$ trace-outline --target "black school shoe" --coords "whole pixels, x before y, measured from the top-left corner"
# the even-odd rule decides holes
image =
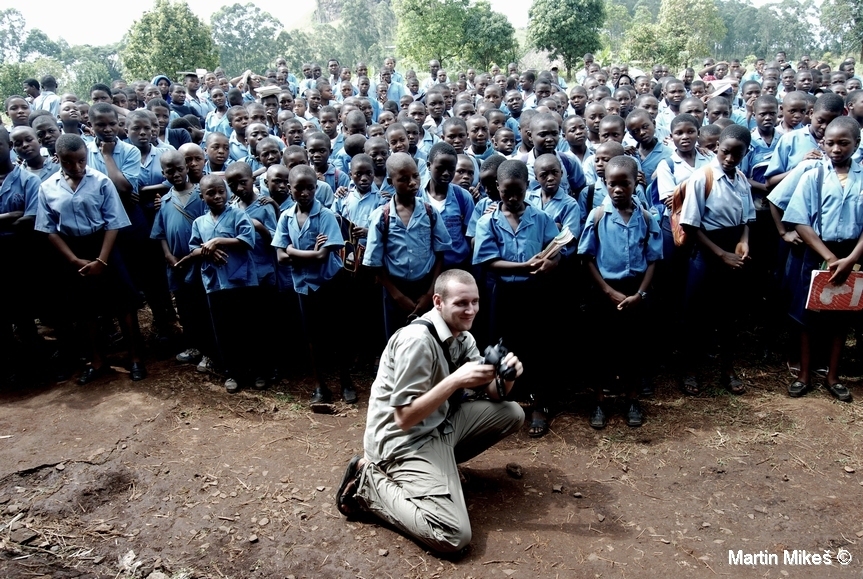
[[[97,368],[90,366],[88,366],[77,380],[77,385],[83,386],[92,382],[105,375],[108,371],[109,367],[104,363],[101,367]]]
[[[147,377],[147,372],[145,366],[140,362],[135,362],[131,364],[130,373],[130,377],[132,381],[141,381]]]
[[[845,402],[851,402],[853,398],[851,393],[849,389],[842,384],[837,382],[833,384],[825,384],[827,390],[836,398],[840,401]]]
[[[606,427],[607,423],[607,418],[601,406],[598,405],[592,414],[590,418],[589,423],[592,428],[598,429],[602,429]]]
[[[642,426],[644,420],[643,411],[638,401],[633,401],[627,413],[627,425],[631,427],[638,427]]]
[[[310,400],[310,405],[318,404],[322,404],[331,402],[332,398],[332,394],[328,388],[319,386],[314,391],[312,396]]]

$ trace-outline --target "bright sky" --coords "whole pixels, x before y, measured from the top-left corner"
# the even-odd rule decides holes
[[[122,6],[119,10],[113,10],[110,19],[111,27],[103,26],[108,22],[103,20],[94,21],[89,10],[69,10],[66,0],[44,0],[40,2],[22,2],[15,6],[24,16],[28,28],[39,28],[52,38],[62,37],[72,45],[83,44],[101,45],[119,41],[135,20],[139,19],[148,8],[146,2],[116,4],[115,8]],[[279,19],[287,29],[303,27],[314,9],[314,3],[287,2],[283,0],[254,0],[256,5]],[[530,2],[522,0],[490,0],[493,9],[507,15],[515,28],[526,27]],[[210,0],[186,0],[192,10],[207,22],[220,5]],[[0,0],[1,9],[8,0]],[[247,0],[239,2],[245,4]]]

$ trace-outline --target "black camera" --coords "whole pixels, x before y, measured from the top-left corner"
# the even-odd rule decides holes
[[[482,364],[493,365],[499,378],[505,381],[511,381],[516,379],[516,368],[505,365],[503,361],[509,351],[503,344],[502,338],[495,346],[488,346],[485,350]]]

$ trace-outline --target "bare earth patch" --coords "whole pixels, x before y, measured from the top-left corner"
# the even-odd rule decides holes
[[[336,405],[334,415],[312,414],[305,406],[311,387],[303,381],[284,382],[268,391],[227,395],[218,381],[168,362],[150,364],[151,379],[134,384],[122,372],[84,388],[69,383],[2,395],[0,407],[0,577],[302,578],[465,577],[483,578],[660,577],[862,577],[863,570],[863,405],[835,403],[822,388],[799,400],[786,397],[786,369],[753,361],[743,370],[750,390],[741,398],[719,392],[697,399],[683,398],[666,379],[654,400],[645,402],[647,421],[642,429],[628,429],[616,411],[604,432],[590,430],[584,401],[577,395],[543,440],[529,439],[524,431],[463,466],[464,484],[472,521],[473,543],[460,558],[441,559],[376,521],[347,521],[337,513],[332,497],[348,459],[361,451],[366,406]],[[783,564],[785,549],[833,554],[832,566]],[[778,553],[779,565],[730,565],[729,551]],[[841,547],[854,557],[849,566],[841,566],[835,557]],[[367,397],[371,376],[358,376],[362,401]],[[522,467],[522,479],[506,473],[509,462]],[[850,381],[857,400],[863,400],[863,388]]]

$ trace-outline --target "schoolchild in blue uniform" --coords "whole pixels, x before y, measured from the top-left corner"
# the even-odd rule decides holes
[[[345,224],[342,225],[343,237],[346,233],[354,240],[350,248],[346,247],[346,255],[351,250],[357,266],[361,265],[364,252],[366,248],[371,213],[386,202],[374,186],[374,171],[372,158],[362,153],[354,156],[351,162],[351,186],[346,189],[343,196],[337,197],[332,210],[344,220],[352,224],[352,229],[348,232]],[[361,359],[372,361],[379,354],[382,346],[381,339],[383,335],[381,289],[375,282],[374,275],[368,268],[361,267],[346,276],[347,292],[353,303],[364,304],[363,308],[358,308],[355,313],[349,315],[357,327],[367,328],[366,338],[357,347],[357,353]]]
[[[257,347],[248,337],[252,328],[246,307],[257,307],[256,292],[258,281],[251,253],[254,246],[254,226],[244,211],[228,204],[228,188],[222,176],[205,175],[200,184],[201,195],[209,210],[193,222],[189,255],[179,260],[175,268],[182,268],[190,261],[198,261],[207,297],[213,329],[219,354],[218,366],[226,373],[225,390],[230,393],[237,392],[241,384],[252,378],[249,363],[252,349]]]
[[[537,257],[558,233],[554,220],[540,209],[524,203],[529,180],[526,164],[517,160],[507,160],[498,167],[497,179],[501,202],[495,210],[479,218],[474,243],[473,264],[483,266],[484,275],[493,279],[494,285],[491,308],[491,326],[488,333],[492,340],[502,339],[505,346],[519,352],[522,360],[531,360],[531,376],[523,375],[524,390],[521,395],[533,395],[535,402],[529,432],[530,437],[542,437],[548,432],[550,408],[555,401],[553,386],[559,382],[552,380],[551,365],[543,362],[545,354],[540,337],[554,334],[553,317],[539,312],[527,312],[525,304],[536,304],[550,295],[547,277],[559,262],[559,255],[549,260]]]
[[[638,336],[648,331],[647,301],[657,261],[662,258],[662,238],[659,225],[653,217],[633,199],[638,177],[637,163],[630,157],[618,156],[611,159],[605,169],[605,180],[609,193],[601,205],[593,210],[587,221],[579,242],[578,252],[586,257],[594,291],[591,303],[591,320],[588,324],[593,330],[598,350],[593,354],[610,362],[604,365],[606,383],[619,376],[628,401],[627,424],[635,428],[643,423],[643,412],[637,398],[638,388],[646,374],[645,343],[617,350],[615,355],[605,356],[615,343],[622,343],[619,334],[621,327]],[[595,428],[605,428],[608,408],[603,407],[603,386],[595,388],[597,406],[590,418],[590,425]]]
[[[210,99],[214,106],[214,110],[207,113],[204,124],[205,132],[205,137],[214,132],[221,133],[227,137],[230,136],[232,130],[230,121],[227,115],[228,108],[226,94],[219,88],[214,87],[210,93]]]
[[[766,181],[769,188],[773,188],[786,177],[789,172],[803,160],[821,158],[821,152],[818,146],[819,141],[823,138],[826,127],[835,118],[844,114],[845,104],[843,99],[838,95],[830,93],[825,93],[818,98],[812,110],[810,126],[793,130],[781,136],[770,159],[765,175]]]
[[[740,166],[740,170],[749,179],[756,211],[756,222],[750,226],[750,235],[752,251],[752,264],[754,287],[758,289],[754,297],[757,303],[767,306],[754,309],[752,313],[762,318],[766,327],[774,327],[776,320],[784,320],[784,313],[787,308],[774,306],[780,303],[775,299],[778,289],[777,266],[784,268],[786,253],[781,260],[777,260],[779,249],[779,240],[771,213],[770,204],[767,199],[768,191],[765,175],[767,166],[779,139],[775,129],[779,113],[778,103],[772,95],[755,97],[751,104],[751,119],[754,126],[751,130],[752,141],[748,152]],[[756,83],[745,83],[744,87],[751,93],[761,87]]]
[[[863,168],[851,159],[860,144],[860,127],[854,119],[844,116],[834,119],[827,128],[823,141],[825,156],[815,168],[803,174],[783,216],[783,222],[793,225],[806,247],[790,310],[792,319],[802,325],[801,338],[800,369],[796,379],[787,389],[792,397],[802,396],[810,389],[812,377],[812,348],[820,339],[829,342],[829,361],[825,385],[830,393],[842,402],[852,401],[851,391],[839,380],[839,365],[849,323],[854,318],[845,312],[814,312],[805,310],[812,270],[821,269],[820,262],[825,262],[832,273],[831,282],[839,285],[845,281],[855,265],[863,259]]]
[[[673,193],[676,187],[690,178],[694,171],[710,163],[713,154],[706,154],[697,147],[698,130],[701,125],[694,116],[687,114],[680,114],[672,120],[670,127],[673,150],[669,161],[661,162],[658,166],[656,172],[657,189],[660,202],[665,206],[661,222],[663,234],[663,260],[670,263],[678,253],[682,256],[683,252],[676,252],[670,222],[670,210]],[[666,275],[661,277],[673,278],[673,275]],[[688,260],[688,255],[683,257]]]
[[[244,106],[232,106],[226,114],[232,129],[229,139],[229,144],[230,148],[229,157],[231,161],[236,161],[243,160],[249,156],[249,150],[246,144],[246,130],[250,122],[248,111]]]
[[[281,162],[282,154],[279,146],[281,142],[277,138],[269,136],[255,144],[260,164],[260,169],[252,174],[255,179],[255,185],[263,197],[268,197],[267,185],[264,177],[268,168]]]
[[[540,189],[528,192],[526,201],[552,217],[559,231],[568,228],[577,239],[580,235],[582,223],[579,205],[575,199],[567,194],[560,186],[562,178],[562,168],[559,160],[554,154],[545,154],[538,157],[534,164],[534,178],[540,183]],[[565,256],[570,252],[568,247],[561,252]]]
[[[384,324],[387,339],[410,319],[421,315],[431,308],[434,283],[442,268],[444,252],[451,248],[451,239],[440,213],[433,207],[417,197],[419,190],[419,174],[415,161],[406,153],[397,153],[386,159],[387,182],[395,191],[388,203],[374,210],[370,216],[369,229],[363,265],[374,269],[384,289]]]
[[[39,195],[35,225],[35,230],[48,234],[49,243],[55,249],[53,266],[58,276],[57,282],[64,290],[53,297],[63,304],[60,310],[88,324],[91,351],[91,363],[78,380],[79,385],[88,384],[105,373],[108,368],[98,346],[99,327],[98,320],[99,315],[118,316],[129,347],[132,380],[143,380],[147,375],[140,356],[140,336],[136,311],[141,304],[139,296],[131,282],[115,246],[118,230],[130,224],[116,189],[110,178],[88,166],[88,158],[93,154],[78,135],[63,135],[57,140],[56,149],[62,169],[43,184]],[[139,155],[134,164],[139,164]]]
[[[625,122],[627,131],[636,144],[641,168],[649,189],[655,180],[657,170],[661,162],[672,157],[673,149],[660,142],[655,135],[655,126],[648,113],[642,109],[638,109],[629,113]]]
[[[280,216],[272,244],[277,250],[279,263],[290,262],[294,287],[299,297],[300,308],[316,386],[310,404],[330,402],[332,395],[324,379],[323,369],[335,360],[338,364],[343,399],[349,403],[357,402],[357,394],[350,377],[348,353],[344,349],[349,345],[341,338],[333,339],[331,333],[339,324],[339,309],[333,306],[342,299],[340,276],[343,265],[339,250],[344,247],[344,241],[335,214],[320,203],[315,197],[317,176],[313,168],[300,164],[290,171],[290,188],[295,204]]]
[[[42,246],[34,243],[30,234],[36,214],[41,181],[39,177],[22,164],[14,164],[10,158],[9,135],[4,127],[0,126],[0,205],[0,252],[4,257],[4,264],[9,273],[0,287],[0,369],[0,378],[20,364],[21,357],[17,356],[12,325],[17,326],[18,333],[25,347],[24,354],[30,361],[30,365],[41,363],[35,358],[39,353],[40,338],[34,321],[45,299],[54,299],[45,290],[44,267],[36,267],[37,263],[42,261]],[[26,160],[31,154],[21,148],[34,149],[39,156],[39,145],[33,130],[28,127],[17,127],[12,131],[15,136],[16,144],[29,137],[25,147],[19,147],[19,158]],[[22,370],[27,371],[26,364],[22,364]]]
[[[329,162],[330,154],[330,140],[324,132],[314,132],[306,135],[306,148],[308,152],[309,160],[310,164],[318,174],[321,181],[326,182],[334,192],[341,187],[347,187],[351,182],[348,174],[335,167]]]
[[[765,173],[766,184],[771,193],[767,196],[769,209],[780,238],[777,251],[777,273],[780,279],[780,288],[784,306],[792,298],[803,261],[805,246],[795,228],[785,227],[783,220],[784,212],[803,175],[816,166],[823,155],[818,143],[822,139],[827,126],[834,119],[844,113],[844,100],[837,95],[826,93],[817,100],[811,116],[811,124],[786,133],[777,139]],[[801,106],[795,102],[805,100],[805,93],[792,92],[785,98],[795,110],[785,111],[787,103],[783,103],[783,115],[793,115],[793,123],[798,117],[795,111]],[[792,347],[792,352],[789,357],[789,367],[797,368],[796,349]],[[792,326],[792,333],[796,334],[797,326]]]
[[[300,328],[302,323],[297,295],[294,289],[290,263],[282,264],[276,258],[276,272],[277,290],[276,303],[271,322],[276,328]],[[292,375],[302,370],[307,357],[289,354],[305,350],[307,346],[304,337],[298,332],[288,332],[279,338],[280,353],[276,358],[276,370],[272,382],[277,382],[279,376]],[[266,186],[269,197],[276,203],[279,216],[295,204],[290,192],[289,177],[290,169],[283,164],[275,164],[268,168],[265,176]]]
[[[155,201],[167,191],[159,157],[166,151],[171,150],[152,146],[151,139],[154,128],[149,111],[137,110],[129,113],[126,120],[126,130],[128,137],[128,144],[138,150],[140,159],[135,196],[123,200],[133,226],[120,233],[119,249],[136,286],[145,293],[148,305],[152,311],[157,334],[165,338],[174,333],[177,318],[169,291],[169,284],[164,265],[163,252],[159,243],[149,239],[157,210]],[[100,105],[94,105],[91,114]]]
[[[277,224],[276,202],[266,202],[255,192],[253,175],[250,167],[245,162],[237,162],[228,167],[225,173],[225,179],[232,194],[231,202],[238,209],[245,212],[251,221],[254,229],[254,244],[251,254],[257,280],[256,299],[261,303],[274,303],[276,298],[275,252],[272,248],[271,243]],[[267,378],[273,374],[278,341],[276,333],[278,329],[274,324],[251,321],[253,334],[260,336],[259,347],[250,353],[249,362],[255,377],[254,384],[255,389],[264,389],[267,385]]]
[[[232,162],[230,158],[230,142],[228,137],[218,131],[207,135],[205,142],[205,150],[207,157],[207,161],[204,170],[204,174],[223,173],[228,165]]]
[[[467,238],[471,240],[471,244],[473,247],[473,239],[476,234],[476,225],[480,218],[487,213],[494,211],[500,201],[500,196],[497,185],[497,171],[499,167],[507,158],[502,155],[496,154],[483,161],[480,171],[480,184],[483,189],[483,194],[477,202],[473,211],[465,234]]]
[[[268,138],[270,135],[266,124],[258,122],[250,122],[246,129],[245,136],[245,144],[249,153],[248,156],[240,160],[250,166],[253,172],[253,178],[265,173],[265,169],[262,165],[257,147],[258,143],[264,139]]]
[[[451,245],[444,253],[443,269],[470,269],[471,249],[466,237],[465,233],[475,205],[471,194],[461,187],[452,183],[457,163],[457,156],[455,148],[444,142],[434,144],[429,155],[429,182],[420,192],[418,198],[422,201],[428,203],[439,212],[451,240]]]
[[[541,113],[534,116],[530,121],[530,134],[533,146],[526,158],[530,179],[529,190],[539,189],[540,185],[534,175],[534,163],[537,157],[546,154],[553,154],[557,156],[562,168],[561,188],[569,195],[576,197],[586,185],[585,177],[580,163],[575,156],[570,153],[557,151],[557,146],[560,140],[560,127],[554,116],[548,113]]]
[[[282,163],[290,170],[299,165],[309,165],[308,153],[304,148],[297,146],[288,146],[282,154]],[[334,192],[326,182],[318,180],[316,184],[316,191],[315,195],[316,199],[320,201],[324,207],[330,208],[335,201]]]
[[[29,127],[15,127],[10,134],[12,147],[24,169],[38,178],[40,183],[58,171],[61,167],[49,157],[43,156],[41,144],[36,131]],[[53,143],[51,149],[47,152],[53,156]],[[59,130],[56,135],[59,136]]]
[[[733,394],[743,394],[746,387],[733,368],[733,351],[735,322],[747,287],[744,268],[749,259],[749,223],[756,219],[749,182],[738,168],[750,145],[751,133],[741,125],[731,125],[722,131],[716,157],[705,167],[694,172],[687,183],[687,193],[682,206],[680,222],[693,244],[683,304],[683,323],[686,336],[681,345],[685,375],[682,386],[687,395],[698,395],[701,390],[695,370],[707,349],[711,330],[717,329],[720,352],[720,383]],[[712,181],[710,195],[705,195],[708,181]],[[704,317],[709,310],[711,317]]]
[[[180,321],[182,325],[185,350],[177,355],[176,360],[182,363],[202,363],[203,370],[209,369],[209,360],[214,354],[215,347],[204,288],[199,269],[188,262],[185,268],[179,269],[175,268],[176,263],[190,253],[189,242],[191,238],[193,221],[208,211],[197,186],[188,180],[188,170],[185,160],[180,152],[169,151],[161,155],[160,160],[164,177],[172,186],[169,192],[162,197],[160,207],[156,214],[150,236],[160,244],[166,265],[168,286],[175,299]]]

